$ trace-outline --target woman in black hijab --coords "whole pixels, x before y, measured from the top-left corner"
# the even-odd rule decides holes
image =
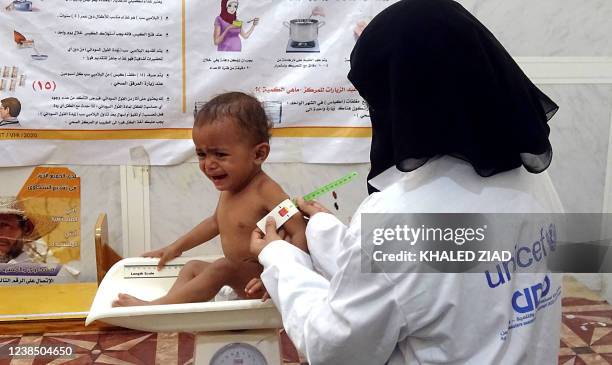
[[[458,3],[448,0],[414,0],[399,2],[387,8],[374,18],[361,35],[352,51],[349,78],[369,105],[373,131],[370,179],[394,165],[401,171],[412,171],[422,165],[431,157],[448,154],[468,161],[479,175],[485,177],[516,168],[522,165],[530,172],[539,173],[548,167],[552,158],[552,149],[548,139],[549,129],[547,122],[559,108],[527,78],[509,54],[488,29]]]
[[[369,105],[373,131],[371,154],[370,191],[379,190],[364,200],[347,227],[318,203],[299,201],[299,209],[310,217],[306,233],[310,256],[284,241],[271,220],[264,235],[254,230],[250,248],[264,267],[261,277],[267,290],[282,315],[283,324],[291,339],[311,364],[345,364],[362,365],[399,364],[556,364],[560,339],[560,276],[549,272],[534,244],[545,244],[543,234],[549,227],[526,213],[562,212],[562,207],[546,172],[552,157],[547,121],[558,107],[529,81],[495,37],[459,4],[450,0],[404,0],[385,9],[365,29],[352,52],[349,78]],[[379,229],[389,229],[424,217],[420,215],[367,215],[362,213],[488,213],[517,213],[518,225],[504,224],[504,232],[486,238],[501,250],[513,252],[512,262],[531,271],[519,274],[510,269],[466,274],[426,274],[422,268],[430,264],[404,259],[381,261],[374,253],[395,253],[381,240]],[[431,249],[430,242],[415,239],[414,243],[423,250]],[[375,217],[382,217],[372,229]]]

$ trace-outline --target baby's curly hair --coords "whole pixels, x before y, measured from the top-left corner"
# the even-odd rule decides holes
[[[216,122],[222,122],[228,120],[232,120],[236,122],[238,126],[245,136],[252,140],[255,144],[263,142],[269,142],[270,136],[270,130],[272,126],[261,103],[258,99],[251,95],[240,92],[228,92],[216,96],[207,102],[199,111],[196,116],[194,124],[194,128],[198,128],[202,126]]]

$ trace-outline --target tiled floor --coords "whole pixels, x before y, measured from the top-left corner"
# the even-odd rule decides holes
[[[590,290],[572,278],[566,277],[564,281],[564,296],[562,301],[563,311],[561,334],[561,346],[559,356],[559,364],[566,365],[604,365],[612,364],[612,306]]]
[[[128,330],[61,333],[51,333],[40,336],[0,336],[0,365],[78,365],[101,364],[124,365],[184,365],[193,364],[194,335],[185,333],[153,333]],[[47,348],[71,346],[75,353],[70,357],[46,357],[11,359],[7,349],[11,345],[34,345]],[[293,347],[285,336],[281,336],[285,365],[299,365],[299,358]]]
[[[190,334],[176,333],[167,334],[163,333],[158,334],[127,330],[123,331],[64,333],[45,334],[41,336],[6,337],[0,338],[0,346],[7,345],[24,345],[28,344],[44,346],[70,346],[75,352],[75,356],[71,358],[57,358],[13,359],[11,363],[9,359],[0,359],[0,365],[20,365],[67,364],[74,365],[97,364],[189,364],[193,356],[194,336]]]
[[[0,365],[84,365],[88,364],[137,365],[182,365],[193,364],[194,335],[182,333],[151,333],[127,330],[74,333],[51,333],[40,336],[0,336]],[[589,365],[612,364],[612,306],[574,279],[566,277],[564,281],[563,316],[559,365]],[[77,353],[72,359],[61,358],[37,358],[11,359],[6,350],[8,345],[27,344],[46,346],[70,345]],[[283,342],[286,364],[295,364],[299,361],[296,354],[287,342]]]

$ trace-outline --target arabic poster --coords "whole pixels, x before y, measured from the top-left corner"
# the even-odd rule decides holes
[[[179,163],[194,159],[191,132],[194,114],[203,103],[219,93],[236,90],[253,94],[262,101],[274,125],[271,162],[368,162],[370,125],[367,105],[347,80],[351,50],[361,31],[375,15],[395,1],[375,0],[286,0],[280,1],[230,0],[182,1],[166,0],[68,0],[61,2],[37,0],[6,0],[0,9],[0,45],[4,51],[0,66],[0,99],[2,103],[0,127],[0,146],[13,151],[0,157],[0,166],[14,166],[32,164],[137,164],[134,155],[145,153],[147,163],[158,165]]]
[[[76,268],[80,260],[81,233],[80,229],[80,178],[67,167],[36,167],[24,184],[17,196],[0,197],[0,227],[3,231],[0,240],[0,282],[5,285],[39,284],[72,281],[77,281],[79,272]]]

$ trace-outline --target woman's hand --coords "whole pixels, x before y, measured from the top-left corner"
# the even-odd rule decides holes
[[[277,240],[284,240],[286,237],[286,232],[281,228],[277,233],[276,228],[276,224],[274,218],[268,217],[266,221],[266,227],[265,225],[266,232],[264,233],[258,228],[252,231],[250,242],[250,251],[256,258],[260,253],[266,245],[267,246],[270,242]]]
[[[329,213],[331,214],[329,210],[322,205],[316,201],[312,200],[310,201],[306,201],[302,198],[298,198],[297,203],[299,210],[307,217],[311,217],[317,213],[323,212],[324,213]]]
[[[249,30],[245,32],[244,29],[241,29],[241,34],[243,38],[247,39],[252,33],[254,29],[257,25],[259,22],[259,18],[254,18],[248,22],[252,22],[252,24]]]
[[[181,255],[182,254],[181,250],[177,248],[178,247],[174,243],[166,247],[156,250],[147,252],[142,255],[144,257],[156,257],[160,258],[157,268],[160,271],[166,263],[166,262],[171,260]]]

